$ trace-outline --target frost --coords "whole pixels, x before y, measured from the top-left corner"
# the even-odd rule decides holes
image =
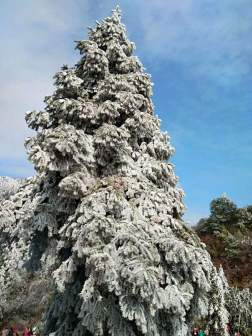
[[[26,141],[28,156],[37,170],[37,176],[24,183],[15,195],[1,204],[0,232],[9,236],[3,254],[5,258],[0,270],[0,289],[4,292],[5,281],[16,266],[26,269],[37,269],[46,276],[53,276],[58,288],[45,317],[45,335],[91,335],[133,336],[142,335],[169,336],[187,336],[194,320],[207,315],[213,275],[222,284],[222,279],[213,266],[209,255],[195,234],[183,224],[182,217],[184,210],[182,190],[176,187],[177,179],[172,165],[169,160],[174,151],[166,134],[161,132],[159,120],[155,117],[151,100],[152,86],[150,76],[144,73],[141,63],[132,53],[135,46],[127,39],[125,28],[120,20],[120,13],[118,9],[89,32],[89,40],[76,43],[82,57],[74,68],[64,66],[55,77],[56,91],[45,99],[46,107],[42,112],[28,112],[26,119],[29,126],[37,131],[36,135]],[[216,288],[218,295],[221,285]]]

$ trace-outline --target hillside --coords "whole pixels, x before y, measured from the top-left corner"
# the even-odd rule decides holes
[[[207,218],[201,219],[195,228],[202,241],[206,244],[207,249],[211,256],[213,261],[216,266],[222,265],[225,273],[231,286],[236,286],[240,288],[252,287],[252,206],[238,208],[234,202],[225,196],[212,200],[210,207],[210,216]]]

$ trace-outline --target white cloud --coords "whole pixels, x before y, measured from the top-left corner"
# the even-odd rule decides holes
[[[74,50],[74,37],[67,34],[79,33],[80,29],[86,27],[89,22],[88,1],[44,0],[33,1],[29,0],[24,2],[15,1],[3,2],[1,10],[3,19],[0,25],[0,36],[2,45],[0,63],[0,116],[1,120],[0,127],[0,157],[5,160],[14,159],[24,161],[26,155],[23,144],[26,136],[30,133],[24,121],[24,115],[27,110],[42,108],[44,96],[50,94],[53,89],[53,82],[52,77],[62,64],[67,63],[73,64],[75,60]],[[80,15],[80,10],[83,10],[83,15]]]
[[[194,74],[211,78],[223,85],[234,82],[241,81],[243,77],[251,74],[251,68],[252,46],[249,42],[252,31],[252,9],[250,0],[243,0],[235,2],[231,2],[227,0],[221,1],[215,1],[183,0],[179,1],[171,0],[160,0],[156,1],[141,1],[137,2],[138,6],[137,12],[139,16],[137,24],[142,33],[142,43],[138,45],[149,54],[153,59],[157,57],[162,59],[167,62],[170,61],[186,65],[188,73]]]

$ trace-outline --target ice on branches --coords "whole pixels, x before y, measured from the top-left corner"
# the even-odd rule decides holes
[[[0,200],[8,199],[11,195],[15,194],[15,193],[17,190],[20,182],[17,180],[7,177],[0,177]]]
[[[21,190],[19,196],[3,206],[1,227],[13,227],[16,240],[25,241],[30,248],[25,256],[26,265],[37,265],[42,272],[52,272],[58,287],[45,318],[45,336],[53,332],[57,335],[89,335],[136,336],[140,335],[187,336],[194,320],[207,315],[212,276],[219,277],[204,247],[194,233],[183,224],[182,217],[184,210],[183,191],[176,186],[177,180],[173,166],[169,160],[174,151],[168,136],[160,131],[159,120],[155,117],[151,100],[152,86],[150,76],[145,73],[139,60],[133,55],[134,45],[127,38],[125,28],[120,19],[120,12],[117,8],[110,17],[97,24],[89,33],[89,40],[76,42],[81,55],[80,61],[72,69],[65,66],[55,76],[56,91],[45,99],[45,112],[28,112],[26,119],[29,127],[38,132],[26,142],[28,156],[37,170],[37,177]],[[34,246],[40,250],[39,258],[34,253]]]

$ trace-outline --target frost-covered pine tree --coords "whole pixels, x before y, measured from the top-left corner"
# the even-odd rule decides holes
[[[221,266],[217,273],[214,269],[211,278],[211,288],[209,302],[209,314],[208,318],[209,334],[216,336],[227,336],[229,335],[228,331],[227,326],[229,319],[228,313],[226,307],[226,303],[225,298],[228,292],[229,288],[228,284]]]
[[[212,273],[218,276],[208,254],[196,235],[183,224],[182,218],[184,207],[182,200],[183,192],[176,187],[177,179],[169,159],[173,152],[168,136],[160,131],[159,120],[155,117],[151,100],[152,84],[137,57],[133,56],[134,45],[127,38],[124,27],[120,20],[120,12],[117,8],[110,17],[97,24],[89,33],[89,40],[76,43],[82,59],[72,68],[65,66],[55,76],[56,89],[52,96],[46,97],[45,111],[27,113],[26,119],[29,126],[38,133],[26,142],[29,158],[33,162],[38,175],[25,183],[12,198],[1,206],[0,232],[7,232],[11,238],[6,246],[10,249],[11,244],[18,244],[23,248],[20,266],[31,272],[41,270],[46,274],[52,274],[58,286],[45,318],[45,336],[54,331],[57,336],[95,335],[130,336],[147,335],[188,336],[194,319],[207,316]]]
[[[247,335],[251,334],[252,330],[252,293],[250,289],[246,288],[242,289],[234,288],[229,288],[226,297],[226,302],[227,306],[230,316],[230,320],[234,328],[239,330],[242,334]]]

